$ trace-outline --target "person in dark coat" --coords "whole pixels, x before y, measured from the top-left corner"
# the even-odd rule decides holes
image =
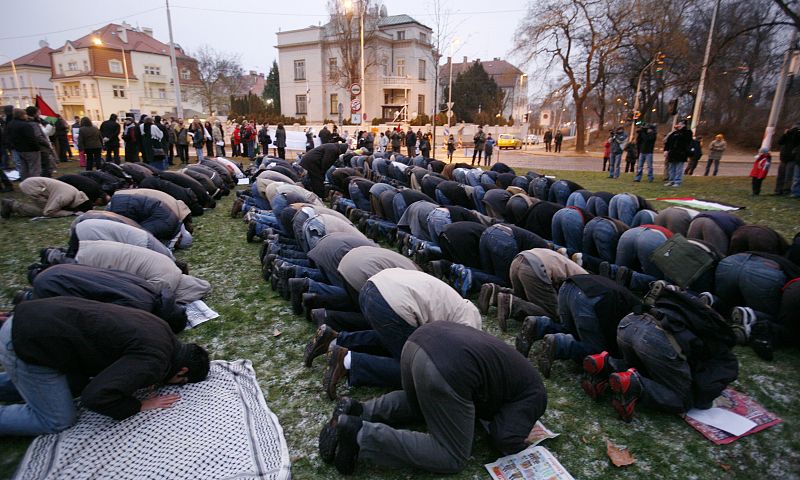
[[[193,216],[199,216],[203,214],[204,210],[193,191],[189,188],[185,188],[160,177],[153,176],[147,178],[139,184],[139,188],[145,188],[157,190],[164,192],[175,198],[184,202],[189,208]]]
[[[68,139],[68,132],[70,128],[69,124],[59,115],[57,115],[57,120],[55,124],[55,133],[56,147],[60,162],[65,162],[69,159],[71,161],[73,157],[71,148]]]
[[[339,156],[347,151],[347,146],[344,144],[335,144],[323,143],[323,144],[303,154],[300,160],[300,165],[308,172],[307,179],[309,189],[322,199],[325,195],[324,186],[324,177],[327,170],[338,160]]]
[[[96,171],[84,171],[79,173],[80,176],[91,179],[98,184],[103,192],[107,195],[113,195],[114,192],[119,189],[126,188],[127,184],[124,180],[104,171],[94,170]]]
[[[86,158],[86,170],[91,172],[95,167],[99,170],[102,166],[102,149],[103,145],[101,133],[98,128],[94,126],[88,117],[82,117],[80,124],[81,126],[79,132],[78,145],[79,149],[85,152]]]
[[[162,171],[157,175],[161,178],[185,188],[188,188],[192,190],[201,206],[205,208],[214,208],[216,203],[204,186],[199,182],[187,174],[183,173],[167,171]]]
[[[282,159],[286,158],[285,154],[286,144],[286,132],[284,127],[282,123],[278,123],[276,128],[275,137],[275,146],[277,149],[278,157]]]
[[[543,138],[543,143],[545,144],[546,152],[550,152],[552,147],[551,146],[553,138],[553,134],[551,130],[548,130],[544,133]]]
[[[167,243],[178,235],[181,229],[181,221],[171,208],[165,205],[159,200],[142,195],[130,195],[120,196],[113,196],[108,208],[109,211],[125,216],[135,221],[144,229],[163,242]]]
[[[408,155],[408,157],[416,157],[416,152],[417,136],[414,132],[410,127],[406,135],[406,144]]]
[[[21,109],[13,109],[13,119],[6,125],[5,132],[12,150],[17,152],[20,159],[20,180],[24,180],[30,177],[36,177],[41,176],[42,172],[40,149],[45,146],[43,139],[35,134],[34,127],[39,129],[38,125],[29,122],[26,111]]]
[[[66,174],[56,179],[71,185],[86,195],[91,203],[99,206],[107,204],[110,199],[110,196],[104,192],[100,185],[93,179],[82,175],[74,174]]]
[[[117,120],[118,118],[116,114],[111,114],[108,120],[104,121],[100,126],[100,131],[106,151],[106,162],[120,163],[119,151],[120,141],[120,134],[121,128]]]
[[[104,269],[73,263],[63,263],[49,267],[34,277],[31,289],[21,291],[14,297],[17,303],[28,300],[56,297],[76,297],[133,308],[152,313],[168,323],[174,334],[184,330],[187,322],[185,307],[176,304],[173,294],[167,289],[157,292],[142,278],[124,271]]]
[[[330,131],[327,127],[327,125],[323,125],[321,129],[318,134],[319,139],[322,144],[329,143],[331,142],[331,139],[332,135]]]
[[[2,378],[4,385],[12,384],[25,403],[0,406],[0,435],[35,435],[59,432],[73,425],[78,417],[73,397],[79,395],[84,408],[123,421],[141,411],[171,407],[181,397],[177,394],[154,396],[140,401],[134,394],[139,390],[157,384],[182,384],[199,382],[206,379],[210,367],[208,354],[200,345],[180,343],[165,321],[149,313],[126,307],[79,298],[56,297],[22,302],[0,329],[0,360],[5,368]]]
[[[306,143],[305,147],[306,145],[305,151],[309,151],[314,148],[314,136],[312,131],[310,127],[305,131]]]
[[[681,121],[676,124],[676,128],[669,135],[665,140],[664,149],[666,156],[668,171],[668,178],[664,186],[679,187],[682,182],[684,167],[690,152],[691,143],[693,138],[691,130],[688,129],[685,121]]]

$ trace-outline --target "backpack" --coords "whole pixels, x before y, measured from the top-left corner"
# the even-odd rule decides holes
[[[675,234],[654,250],[650,256],[650,259],[674,284],[686,289],[719,261],[719,255],[695,242],[688,240],[680,234]]]

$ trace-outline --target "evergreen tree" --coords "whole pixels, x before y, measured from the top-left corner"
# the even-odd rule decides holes
[[[274,60],[267,77],[262,97],[266,101],[272,98],[272,104],[267,103],[267,111],[271,114],[281,115],[280,91],[279,74],[277,61]]]
[[[501,111],[503,102],[503,93],[497,84],[487,73],[479,61],[474,61],[468,69],[460,73],[453,82],[453,111],[458,119],[470,123],[478,122],[482,119],[492,117]],[[443,98],[448,98],[448,91],[446,87]]]

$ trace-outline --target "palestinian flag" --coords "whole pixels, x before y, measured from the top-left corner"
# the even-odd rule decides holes
[[[688,197],[667,197],[665,198],[656,198],[657,201],[662,201],[682,206],[700,210],[729,211],[744,209],[745,207],[713,201]]]
[[[46,103],[40,95],[37,95],[35,101],[35,105],[39,111],[42,118],[47,122],[54,125],[56,123],[58,114]]]

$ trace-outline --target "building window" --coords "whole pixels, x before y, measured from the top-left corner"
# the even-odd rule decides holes
[[[83,96],[84,98],[88,98],[88,93],[86,84],[83,84],[82,87],[83,92]]]
[[[191,78],[191,73],[189,69],[182,69],[181,74],[181,79],[184,80],[190,80]]]
[[[91,83],[90,88],[92,98],[97,98],[97,96],[95,86],[96,85],[92,84]]]
[[[125,87],[121,85],[113,85],[112,87],[113,97],[116,98],[125,98],[126,96]]]
[[[161,99],[166,99],[167,97],[166,89],[164,88],[159,88],[158,91],[158,98]]]
[[[63,74],[63,64],[59,63],[58,66],[58,72],[59,74]]]
[[[395,72],[397,76],[403,77],[406,75],[405,68],[405,59],[403,58],[398,58],[397,60],[396,58],[396,63]]]
[[[148,75],[159,75],[161,74],[159,66],[145,66],[144,69],[144,73]]]
[[[307,95],[295,95],[296,103],[296,115],[307,115]]]
[[[329,113],[332,114],[338,114],[338,94],[333,93],[335,94],[330,94],[330,108]]]
[[[428,43],[427,33],[421,32],[419,34],[419,38],[420,42],[424,43]]]
[[[305,64],[305,60],[294,60],[294,80],[306,80]]]
[[[73,61],[72,61],[68,63],[68,71],[74,71],[78,70],[78,66],[77,62]]]
[[[397,40],[405,40],[405,31],[398,31],[397,30],[396,35]]]
[[[95,119],[98,121],[102,121],[102,118],[100,113],[99,110],[95,110]]]
[[[418,105],[417,107],[418,115],[422,115],[426,112],[425,107],[425,96],[423,95],[418,95]]]
[[[0,77],[0,84],[1,88],[5,89],[6,87],[5,79],[4,77]]]
[[[329,79],[331,80],[335,80],[338,76],[338,59],[334,57],[330,58],[329,58],[328,62],[329,72]]]
[[[418,67],[419,71],[418,73],[418,77],[421,81],[426,79],[426,61],[422,59],[419,59],[418,63]]]
[[[83,70],[85,71],[89,71],[89,65],[87,60],[84,60],[83,63]]]
[[[122,74],[124,72],[123,63],[117,60],[109,60],[108,64],[110,73]]]

